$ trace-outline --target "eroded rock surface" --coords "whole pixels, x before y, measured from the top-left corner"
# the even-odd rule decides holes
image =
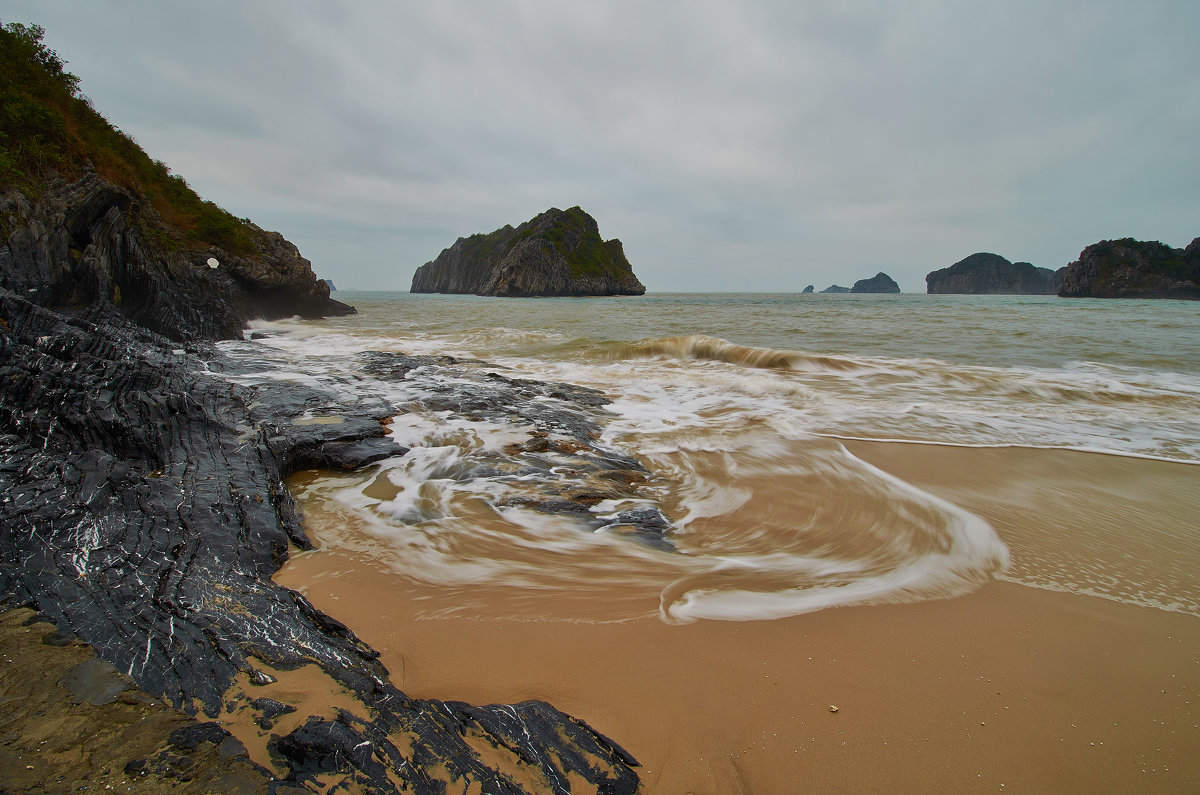
[[[283,479],[292,469],[314,466],[352,467],[405,449],[385,438],[382,422],[398,409],[362,390],[255,379],[253,357],[235,358],[199,341],[180,344],[133,324],[105,302],[70,316],[41,307],[7,290],[0,290],[0,547],[0,594],[9,604],[34,606],[143,689],[183,709],[216,717],[234,681],[269,682],[271,673],[315,664],[362,704],[333,718],[316,716],[272,745],[282,768],[272,774],[300,784],[331,776],[373,791],[456,792],[475,786],[489,792],[633,792],[639,783],[629,754],[582,723],[541,702],[481,707],[411,699],[392,685],[376,654],[338,620],[315,609],[303,596],[270,581],[292,546],[309,547]],[[527,397],[571,388],[483,374],[475,391],[446,390],[446,406],[462,412],[484,412],[502,402],[518,408]],[[585,446],[594,434],[567,410],[538,419],[549,431]],[[560,404],[581,406],[604,398],[585,389]],[[395,359],[381,378],[409,372]],[[261,703],[263,718],[279,708]],[[633,464],[612,460],[605,467]]]

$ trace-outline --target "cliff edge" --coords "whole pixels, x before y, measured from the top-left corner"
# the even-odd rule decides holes
[[[1185,249],[1174,249],[1160,242],[1148,242],[1126,238],[1099,242],[1086,247],[1081,253],[1079,259],[1066,267],[1059,293],[1061,297],[1132,298],[1166,298],[1200,300],[1200,238],[1195,238]]]
[[[460,238],[435,259],[418,268],[414,274],[411,287],[412,293],[450,293],[508,297],[642,295],[646,289],[635,275],[619,240],[602,241],[595,219],[577,206],[564,211],[552,208],[515,228],[509,225],[489,233]]]

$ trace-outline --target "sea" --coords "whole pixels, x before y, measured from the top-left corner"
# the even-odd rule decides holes
[[[652,293],[639,297],[521,299],[351,291],[334,296],[358,309],[350,317],[254,323],[247,340],[222,343],[228,353],[268,363],[268,377],[351,391],[392,406],[388,434],[411,451],[352,473],[308,473],[290,484],[320,546],[349,551],[400,582],[436,588],[425,616],[616,623],[653,617],[667,624],[775,619],[838,606],[916,601],[967,594],[993,578],[1200,617],[1200,303],[1165,300],[1062,299],[1050,296],[715,294]],[[456,411],[446,392],[473,372],[595,389],[609,401],[594,407],[595,445],[641,465],[637,481],[602,490],[563,445],[529,446],[543,432],[517,415],[494,418]],[[455,369],[416,367],[393,381],[368,376],[364,369],[372,351],[453,359]],[[938,473],[939,490],[904,463],[929,447],[972,452],[960,469]],[[583,510],[554,513],[538,509],[530,494],[576,495],[591,489]],[[657,517],[662,538],[651,543],[622,519],[632,511]],[[1086,521],[1063,516],[1059,503],[1090,506]],[[891,452],[887,469],[861,452],[881,445]],[[1012,529],[998,528],[995,516],[1014,516]],[[1105,510],[1111,495],[1121,495],[1120,510]],[[980,500],[991,500],[991,519],[981,516]],[[1054,451],[1054,457],[1030,459],[1029,451]]]

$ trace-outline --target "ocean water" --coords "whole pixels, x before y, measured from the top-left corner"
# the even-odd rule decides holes
[[[1036,296],[653,294],[637,298],[529,299],[342,292],[358,316],[255,324],[263,339],[224,344],[231,354],[270,361],[269,375],[378,397],[397,408],[389,433],[412,451],[353,474],[300,477],[292,488],[321,526],[311,529],[323,545],[343,548],[398,578],[438,589],[428,614],[604,622],[657,616],[664,622],[771,619],[834,606],[948,597],[969,591],[994,578],[1199,615],[1200,491],[1200,469],[1200,304],[1190,302],[1073,300]],[[445,396],[485,372],[596,388],[612,402],[594,411],[599,447],[641,462],[647,475],[629,488],[606,488],[561,445],[533,451],[522,447],[538,429],[528,422],[456,412]],[[1027,487],[1006,486],[1005,509],[1023,531],[1001,531],[963,500],[922,488],[896,466],[887,471],[850,452],[860,440],[990,451],[986,466],[1009,472],[1031,467]],[[460,372],[418,368],[391,382],[364,375],[367,351],[456,356]],[[1080,523],[1057,515],[1051,480],[1070,474],[1096,492],[1096,519]],[[649,543],[620,518],[632,511],[658,511],[670,543]],[[548,495],[568,499],[587,491],[585,514],[550,513],[531,506]],[[1105,513],[1105,494],[1129,493],[1148,502],[1140,516]],[[1028,451],[1057,451],[1045,474],[1033,474]],[[1154,490],[1158,472],[1170,472],[1171,486]]]

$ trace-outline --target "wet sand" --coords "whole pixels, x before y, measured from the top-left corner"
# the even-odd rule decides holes
[[[296,557],[276,578],[344,622],[381,653],[397,684],[410,695],[486,703],[542,698],[612,737],[641,761],[645,791],[653,793],[781,793],[809,789],[828,791],[1022,790],[1067,792],[1180,791],[1200,781],[1200,619],[1191,615],[999,581],[961,598],[917,603],[838,608],[775,621],[705,621],[674,627],[652,618],[616,623],[482,619],[446,616],[455,594],[395,577],[361,554],[333,548]],[[853,454],[988,519],[1014,553],[1010,574],[1028,578],[1045,569],[1036,561],[1074,550],[1085,560],[1094,552],[1121,577],[1122,565],[1142,580],[1184,578],[1178,589],[1196,589],[1195,527],[1200,467],[1078,453],[847,442]],[[1136,552],[1147,528],[1174,541],[1170,551],[1136,561],[1110,554],[1124,536]],[[309,504],[309,529],[321,540],[322,506]]]

